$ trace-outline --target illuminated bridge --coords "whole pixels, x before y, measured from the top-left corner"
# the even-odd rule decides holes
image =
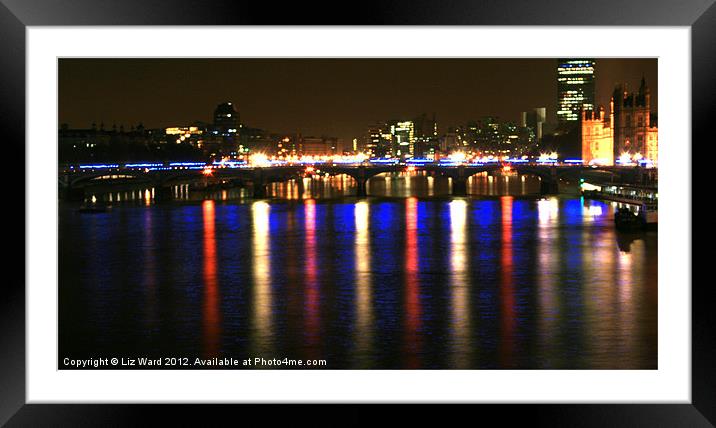
[[[362,197],[367,196],[367,183],[370,178],[380,174],[410,171],[423,171],[432,176],[448,177],[452,183],[452,195],[467,196],[467,181],[469,177],[481,173],[493,174],[508,168],[520,175],[531,175],[540,178],[542,194],[558,194],[560,181],[573,181],[581,178],[619,183],[639,184],[655,180],[657,170],[635,166],[589,166],[574,164],[528,162],[507,164],[497,162],[481,164],[432,162],[428,163],[368,162],[346,164],[327,162],[323,163],[273,164],[262,166],[253,166],[237,162],[175,162],[168,163],[102,164],[65,166],[60,168],[58,183],[61,196],[70,199],[82,199],[86,187],[101,184],[105,185],[135,183],[154,187],[159,198],[170,198],[172,186],[180,184],[202,183],[207,184],[228,182],[243,185],[251,184],[254,198],[266,198],[268,184],[296,180],[299,186],[303,186],[302,178],[316,173],[332,175],[347,175],[356,182],[357,196]]]

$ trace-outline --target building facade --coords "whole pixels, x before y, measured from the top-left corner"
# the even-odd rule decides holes
[[[339,139],[334,137],[328,137],[324,136],[320,137],[304,136],[299,135],[298,138],[300,153],[305,156],[322,156],[339,155],[343,152],[341,143]]]
[[[368,127],[364,146],[363,147],[363,151],[368,155],[372,157],[377,157],[392,156],[393,154],[392,141],[392,136],[389,131],[388,127],[386,123],[375,123]]]
[[[616,87],[613,94],[614,106],[614,157],[618,158],[627,156],[631,158],[638,157],[648,159],[655,165],[658,161],[658,130],[654,115],[651,112],[651,100],[650,91],[643,77],[637,93],[629,93],[624,85],[620,85]]]
[[[215,109],[213,119],[214,117],[214,134],[227,137],[235,137],[238,131],[240,121],[239,120],[239,115],[231,102],[227,102],[218,105]]]
[[[612,100],[611,105],[609,118],[606,118],[604,108],[600,107],[598,111],[592,110],[582,110],[581,115],[581,125],[582,159],[583,163],[590,165],[614,165],[614,103]]]
[[[535,135],[535,139],[537,143],[542,141],[543,132],[543,128],[546,121],[546,117],[547,113],[546,107],[539,107],[526,112],[522,112],[521,117],[521,123],[520,123],[522,127],[528,127],[532,128]]]
[[[393,156],[398,157],[412,157],[415,152],[415,125],[414,121],[394,121],[390,123],[390,133],[392,136],[392,146]]]
[[[364,151],[374,157],[399,157],[403,158],[420,157],[435,153],[440,148],[440,139],[438,135],[436,119],[434,113],[431,118],[425,113],[412,120],[393,120],[385,122],[380,122],[370,125],[367,130],[364,147]]]
[[[592,59],[559,59],[557,69],[558,98],[557,107],[557,116],[559,124],[579,123],[582,109],[593,110],[595,101],[595,61]]]
[[[124,162],[161,160],[168,159],[174,160],[195,159],[200,158],[202,153],[199,149],[194,128],[168,128],[172,134],[167,134],[166,129],[145,129],[141,123],[136,126],[131,126],[127,129],[122,125],[114,125],[107,130],[102,122],[98,127],[94,122],[90,128],[72,128],[67,124],[62,124],[58,133],[58,155],[60,163],[97,162]]]

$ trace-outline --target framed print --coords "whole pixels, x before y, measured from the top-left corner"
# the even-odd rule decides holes
[[[707,115],[714,110],[713,47],[716,7],[709,2],[554,3],[540,8],[521,2],[493,5],[384,2],[338,14],[294,7],[268,11],[254,4],[166,2],[149,5],[130,2],[24,2],[4,0],[0,10],[3,38],[2,119],[9,153],[8,185],[23,182],[23,206],[9,209],[24,246],[7,251],[11,265],[26,266],[5,286],[0,418],[11,426],[125,423],[151,415],[201,421],[192,412],[235,412],[219,404],[283,404],[287,411],[275,417],[312,417],[293,404],[332,404],[340,421],[369,423],[369,403],[465,403],[502,417],[507,403],[532,422],[551,425],[646,424],[709,426],[713,425],[713,328],[703,288],[692,287],[692,141],[707,141]],[[408,411],[422,420],[434,412],[426,407]],[[188,411],[163,404],[203,404]],[[265,406],[244,409],[265,415]]]

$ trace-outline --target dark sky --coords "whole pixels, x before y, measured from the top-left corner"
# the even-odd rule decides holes
[[[411,119],[422,113],[436,114],[440,133],[447,127],[485,116],[496,116],[504,120],[518,122],[521,111],[544,105],[548,110],[548,118],[554,120],[556,103],[556,59],[297,59],[60,59],[59,64],[59,122],[75,127],[89,127],[92,122],[130,126],[142,122],[147,128],[188,125],[196,120],[210,122],[215,106],[220,102],[233,101],[244,124],[277,132],[301,132],[305,135],[337,136],[346,140],[364,136],[368,124],[393,119]],[[635,92],[643,74],[652,91],[652,110],[657,112],[657,59],[596,59],[596,84],[597,102],[607,106],[615,83],[626,82]]]

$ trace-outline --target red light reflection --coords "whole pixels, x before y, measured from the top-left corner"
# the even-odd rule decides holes
[[[205,352],[208,356],[214,356],[218,353],[220,333],[220,322],[219,299],[217,271],[216,243],[215,236],[215,208],[213,200],[205,200],[202,205],[204,235],[203,233],[203,274],[204,290],[203,301],[204,346]]]

